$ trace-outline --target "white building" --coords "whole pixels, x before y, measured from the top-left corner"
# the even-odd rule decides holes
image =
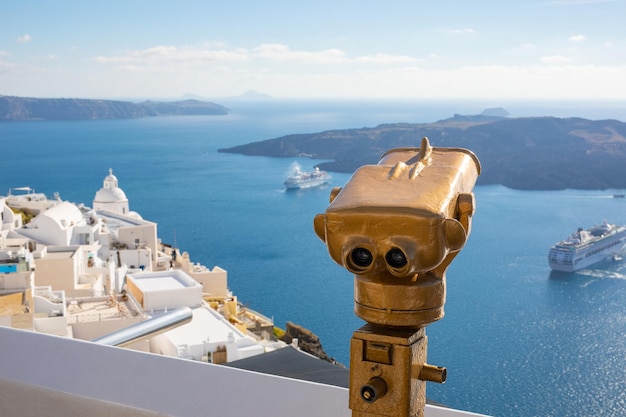
[[[177,323],[178,329],[148,334],[125,346],[131,349],[198,360],[222,362],[245,358],[285,345],[268,341],[267,335],[253,337],[246,324],[246,316],[238,312],[238,303],[227,287],[227,272],[217,266],[212,270],[191,261],[188,254],[161,243],[157,235],[157,225],[130,211],[128,200],[110,169],[90,208],[57,199],[50,200],[26,187],[20,194],[0,198],[0,212],[2,223],[0,231],[0,325],[86,340],[94,340],[152,319],[166,311],[185,306],[193,309],[193,317],[188,324]]]
[[[0,197],[0,236],[2,236],[9,230],[16,229],[22,227],[22,219],[20,214],[13,212],[10,207],[6,203],[6,198]]]
[[[187,306],[192,308],[201,306],[203,301],[202,296],[202,286],[182,271],[180,270],[169,270],[167,271],[136,273],[128,274],[126,278],[126,284],[128,291],[142,307],[146,311],[163,310],[170,309],[182,306]]]
[[[49,208],[35,217],[21,229],[19,231],[20,234],[43,244],[51,246],[67,246],[75,244],[89,244],[97,225],[89,225],[76,205],[69,202],[61,202]],[[81,233],[83,228],[90,230],[86,233]]]

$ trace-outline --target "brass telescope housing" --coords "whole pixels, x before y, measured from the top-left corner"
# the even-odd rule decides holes
[[[465,244],[469,234],[475,206],[472,191],[481,169],[479,161],[471,151],[458,148],[432,148],[427,138],[423,138],[420,147],[392,149],[384,154],[377,165],[361,166],[344,187],[332,189],[329,208],[314,218],[315,233],[326,243],[331,259],[355,275],[354,297],[355,313],[368,323],[353,333],[350,346],[350,378],[349,405],[353,417],[423,417],[426,400],[426,381],[444,383],[447,369],[427,364],[427,339],[424,327],[443,317],[446,293],[445,276],[448,266]]]
[[[450,263],[464,245],[470,232],[471,220],[475,206],[472,191],[481,169],[478,159],[471,151],[459,148],[432,148],[427,138],[423,138],[419,148],[398,148],[387,151],[376,165],[366,165],[359,168],[343,188],[335,188],[331,193],[331,202],[325,213],[317,215],[314,220],[314,229],[319,238],[325,242],[332,260],[355,274],[354,302],[356,315],[369,323],[386,326],[423,327],[443,317],[446,291],[445,286],[445,272]]]

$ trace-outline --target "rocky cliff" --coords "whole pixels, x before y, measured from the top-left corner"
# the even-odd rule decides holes
[[[171,102],[162,102],[146,101],[139,103],[111,100],[96,100],[67,98],[49,99],[0,96],[0,121],[37,120],[85,120],[108,119],[123,119],[175,115],[220,115],[228,113],[228,109],[215,103],[192,100],[187,100]]]
[[[298,340],[298,346],[301,350],[319,358],[332,363],[341,365],[335,359],[330,357],[324,350],[321,344],[319,337],[306,328],[291,322],[286,322],[286,332],[280,339],[286,343],[291,344],[294,338]]]

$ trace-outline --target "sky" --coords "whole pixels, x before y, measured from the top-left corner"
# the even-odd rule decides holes
[[[626,100],[626,0],[495,0],[449,1],[391,0],[241,1],[233,0],[211,1],[112,0],[102,1],[0,0],[0,95],[31,97],[116,98],[179,98],[191,95],[208,98],[237,96],[251,90],[279,98],[404,98],[607,99]]]

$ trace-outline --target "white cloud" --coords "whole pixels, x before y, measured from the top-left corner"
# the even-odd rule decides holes
[[[367,64],[402,64],[418,62],[417,58],[405,55],[395,55],[381,53],[350,58],[344,51],[334,48],[316,51],[295,50],[284,44],[263,44],[249,50],[243,49],[214,49],[215,44],[206,44],[201,47],[158,46],[141,50],[127,51],[123,54],[108,56],[98,56],[92,59],[97,63],[119,65],[115,68],[119,70],[138,71],[144,66],[147,70],[152,70],[159,66],[164,70],[175,67],[200,65],[208,63],[225,64],[234,64],[262,60],[274,63],[319,64],[356,63]]]
[[[20,35],[17,39],[17,42],[22,43],[27,43],[31,41],[32,39],[30,35],[29,34],[25,34],[21,36]]]
[[[565,56],[559,55],[554,55],[552,56],[545,56],[541,58],[541,62],[548,63],[557,63],[555,64],[562,63],[566,63],[571,61],[571,58]]]
[[[206,49],[191,47],[159,46],[141,50],[128,51],[124,54],[116,56],[100,56],[93,58],[96,62],[104,64],[114,63],[143,65],[150,64],[171,64],[212,62],[228,62],[245,61],[247,58],[245,52],[238,50],[229,51],[225,50]]]
[[[368,63],[387,64],[408,63],[421,61],[416,58],[404,55],[398,55],[382,54],[378,53],[380,54],[362,56],[355,59],[356,62]]]
[[[368,74],[370,80],[366,85],[371,86],[371,90],[363,93],[393,96],[418,97],[440,97],[444,98],[463,97],[555,98],[586,98],[601,97],[614,98],[623,97],[626,92],[626,87],[620,80],[626,77],[626,67],[566,66],[540,66],[514,67],[494,65],[456,68],[447,70],[429,71],[414,67],[388,70],[384,72]],[[355,80],[351,86],[356,94],[359,80]]]
[[[341,97],[364,98],[388,97],[403,98],[553,98],[617,98],[626,96],[626,85],[620,81],[626,77],[626,67],[567,66],[561,65],[527,66],[523,67],[493,65],[489,66],[470,66],[441,70],[428,70],[414,66],[395,67],[376,70],[362,70],[343,73],[337,72],[330,74],[308,73],[279,73],[259,74],[245,87],[263,91],[277,97]],[[245,86],[224,79],[223,85],[231,85],[233,93],[241,90]]]
[[[470,34],[474,34],[477,32],[473,29],[469,28],[465,28],[463,29],[455,29],[451,30],[451,33],[455,35],[460,35],[467,34],[472,35]]]
[[[252,52],[255,56],[260,58],[283,62],[287,61],[291,61],[307,63],[335,63],[348,61],[344,52],[338,49],[330,49],[319,51],[312,51],[291,50],[287,45],[279,44],[263,44],[253,49]]]
[[[569,37],[568,40],[574,42],[579,42],[584,41],[588,38],[587,37],[581,34],[577,35],[574,35]]]
[[[121,71],[132,73],[140,73],[149,72],[150,70],[143,66],[135,65],[123,65],[115,67],[116,70]],[[155,71],[155,67],[152,67],[151,71]]]
[[[575,66],[571,57],[563,55],[546,55],[534,66],[509,65],[467,66],[452,63],[449,59],[441,60],[446,67],[423,67],[422,59],[408,55],[379,53],[349,56],[347,52],[335,48],[312,50],[293,49],[284,43],[264,44],[245,49],[228,47],[220,42],[191,46],[164,45],[95,57],[87,73],[78,73],[71,68],[54,72],[57,68],[40,68],[48,73],[46,86],[54,86],[48,95],[166,97],[174,97],[189,91],[209,97],[228,96],[249,89],[265,92],[276,97],[335,97],[462,98],[496,97],[515,98],[626,98],[626,67]],[[44,78],[33,68],[25,72],[20,66],[21,87],[12,87],[18,95],[37,94]],[[9,54],[0,50],[0,85],[13,85],[10,76],[19,72],[17,68],[11,69],[1,60]],[[520,45],[515,52],[516,58],[527,53],[519,48],[536,49],[536,45]]]
[[[123,64],[124,73],[111,71],[77,76],[70,72],[57,72],[44,78],[33,69],[19,71],[21,86],[10,82],[17,73],[17,69],[4,68],[0,59],[0,84],[10,86],[3,94],[28,95],[40,95],[43,87],[47,86],[47,96],[140,97],[177,97],[186,91],[209,97],[230,96],[248,89],[261,91],[276,97],[290,97],[399,98],[429,98],[454,99],[458,98],[599,99],[620,99],[626,96],[626,66],[579,66],[560,63],[529,66],[511,66],[499,65],[467,66],[444,69],[427,69],[412,65],[382,67],[369,65],[353,66],[331,65],[325,73],[308,68],[304,71],[291,66],[235,65],[219,65],[208,70],[204,67],[180,70],[180,68]]]

